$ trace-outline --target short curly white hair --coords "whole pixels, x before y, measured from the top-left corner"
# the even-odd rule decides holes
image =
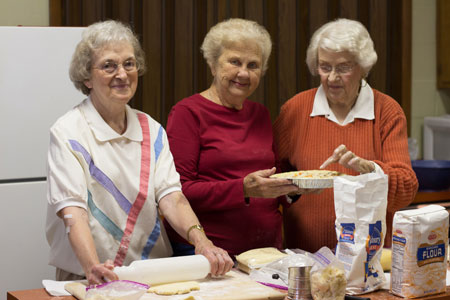
[[[318,49],[321,49],[334,52],[341,52],[346,51],[353,55],[356,61],[361,67],[364,73],[365,78],[377,60],[377,55],[374,48],[374,44],[367,30],[361,22],[342,18],[326,23],[317,30],[316,30],[311,39],[307,52],[306,62],[312,75],[318,75]]]
[[[139,75],[144,74],[146,69],[145,62],[145,55],[138,39],[129,26],[117,21],[109,20],[107,21],[98,22],[89,26],[83,31],[81,40],[78,44],[72,57],[72,58],[69,70],[69,75],[71,80],[77,89],[81,91],[84,95],[89,95],[90,89],[85,86],[84,81],[91,79],[91,71],[93,55],[94,51],[98,50],[108,45],[124,42],[128,43],[133,47]]]
[[[272,48],[272,44],[270,35],[264,27],[256,22],[238,18],[232,18],[213,25],[205,37],[201,47],[201,51],[209,66],[213,67],[222,53],[223,48],[225,48],[230,44],[238,42],[242,42],[247,44],[252,42],[259,46],[262,53],[262,72],[264,74],[268,67],[268,62]]]

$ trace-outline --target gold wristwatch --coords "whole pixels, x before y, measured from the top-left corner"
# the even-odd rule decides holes
[[[196,225],[192,225],[187,231],[187,240],[192,246],[192,242],[191,242],[189,237],[190,233],[193,229],[195,229],[199,230],[204,233],[205,232],[203,226],[199,224],[194,224]]]

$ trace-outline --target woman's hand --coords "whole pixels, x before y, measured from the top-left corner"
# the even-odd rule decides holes
[[[194,213],[188,201],[181,192],[172,192],[162,198],[159,202],[159,206],[160,210],[170,224],[177,232],[181,236],[185,236],[187,241],[188,241],[195,246],[195,253],[204,255],[209,261],[211,268],[210,273],[214,276],[220,276],[230,271],[233,266],[233,261],[225,250],[215,246],[213,244],[207,237],[203,230],[193,229],[195,230],[190,230],[193,224],[201,224]]]
[[[373,172],[375,170],[375,166],[373,162],[364,159],[357,156],[352,152],[346,148],[346,146],[342,144],[335,149],[333,153],[320,167],[320,169],[326,168],[329,164],[334,163],[338,163],[342,165],[347,168],[352,169],[362,174]]]
[[[226,251],[218,247],[214,246],[212,242],[206,238],[200,241],[195,243],[195,253],[203,255],[207,258],[210,264],[211,268],[210,272],[212,276],[222,276],[229,272],[234,265],[233,261]]]
[[[273,169],[260,170],[249,174],[245,177],[243,182],[244,186],[244,197],[269,198],[274,198],[292,193],[297,194],[302,193],[300,189],[289,180],[285,179],[277,178],[268,178],[272,175],[277,171],[275,167],[271,168]]]
[[[89,283],[89,285],[95,285],[114,280],[118,280],[118,276],[113,272],[114,266],[113,261],[109,260],[107,260],[104,264],[100,263],[92,266],[86,273],[86,277]]]

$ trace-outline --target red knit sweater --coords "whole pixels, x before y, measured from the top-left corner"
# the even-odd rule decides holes
[[[177,103],[170,112],[167,125],[167,133],[177,170],[180,174],[183,191],[204,228],[207,235],[215,245],[224,249],[231,255],[236,255],[251,249],[265,247],[282,247],[282,217],[278,208],[280,204],[285,204],[285,198],[272,199],[250,198],[250,204],[246,205],[244,200],[243,179],[249,173],[263,169],[269,169],[275,166],[275,155],[273,149],[272,126],[267,109],[261,104],[246,100],[239,111],[216,104],[206,99],[197,93]],[[168,235],[172,241],[185,242],[173,229],[167,226]]]
[[[388,231],[385,242],[386,247],[391,244],[392,215],[399,209],[408,205],[414,199],[418,186],[415,174],[412,169],[408,152],[406,118],[399,104],[392,98],[374,89],[374,104],[375,120],[356,119],[352,123],[342,126],[331,121],[322,116],[310,117],[317,88],[298,94],[284,104],[274,126],[275,139],[284,171],[291,169],[298,170],[318,169],[321,164],[330,156],[335,148],[341,144],[345,144],[348,149],[362,158],[376,162],[389,177],[387,224]],[[333,189],[327,189],[318,195],[304,195],[284,213],[285,239],[287,248],[298,248],[313,252],[325,245],[332,249],[336,246],[335,217],[333,193]],[[326,169],[339,171],[351,175],[359,175],[355,171],[345,168],[339,164],[331,164]]]

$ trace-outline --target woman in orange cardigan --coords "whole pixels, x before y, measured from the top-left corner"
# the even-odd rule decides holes
[[[312,75],[319,75],[321,83],[319,87],[298,94],[284,104],[274,126],[275,136],[283,171],[325,168],[353,175],[373,172],[386,173],[389,178],[387,221],[388,231],[384,245],[390,246],[392,218],[395,211],[408,205],[414,198],[419,184],[412,169],[408,152],[406,119],[401,107],[394,99],[370,87],[365,79],[377,59],[372,40],[365,27],[360,22],[344,19],[338,19],[322,26],[313,34],[307,53],[306,61]],[[304,195],[286,211],[284,220],[286,248],[299,248],[313,252],[325,245],[332,249],[336,246],[334,201],[332,189],[326,189],[322,193]]]

